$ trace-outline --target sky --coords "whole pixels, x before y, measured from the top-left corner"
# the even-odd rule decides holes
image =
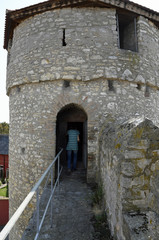
[[[32,5],[42,2],[47,1],[47,0],[0,0],[1,1],[0,6],[0,123],[5,122],[9,123],[9,98],[6,94],[6,76],[7,56],[7,51],[3,49],[4,37],[5,14],[6,10],[6,9],[13,10],[18,9]],[[144,6],[156,11],[159,12],[159,1],[157,0],[133,0],[133,2],[137,3]]]

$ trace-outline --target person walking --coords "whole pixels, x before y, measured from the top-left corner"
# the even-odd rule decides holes
[[[77,161],[78,145],[80,132],[76,129],[71,129],[67,131],[68,139],[67,148],[66,146],[67,154],[67,164],[69,174],[71,171],[71,166],[72,152],[73,154],[73,164],[72,169],[73,171],[76,170]]]

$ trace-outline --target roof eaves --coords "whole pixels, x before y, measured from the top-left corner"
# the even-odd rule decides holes
[[[35,15],[41,13],[54,9],[58,8],[71,7],[71,4],[76,3],[76,4],[79,3],[83,2],[83,0],[61,0],[59,1],[51,0],[49,1],[48,1],[33,5],[20,9],[11,11],[9,10],[6,11],[5,30],[5,32],[4,37],[5,35],[4,42],[4,49],[6,49],[8,48],[8,44],[9,38],[13,33],[12,28],[14,28],[23,20],[30,17]],[[87,1],[91,1],[90,0],[87,0]],[[91,0],[92,1],[94,1],[95,0]]]
[[[138,4],[128,0],[101,0],[106,3],[114,6],[118,8],[120,8],[136,13],[136,14],[144,16],[152,20],[158,21],[159,23],[159,12],[153,10]]]
[[[75,7],[85,2],[91,3],[93,1],[98,3],[101,2],[113,7],[117,7],[119,9],[124,9],[128,11],[134,12],[135,14],[144,16],[151,20],[155,21],[159,26],[159,12],[150,9],[133,2],[128,0],[77,0],[50,0],[37,4],[33,5],[17,10],[12,11],[8,10],[6,11],[5,32],[4,45],[4,49],[8,49],[8,42],[10,37],[12,37],[14,28],[22,21],[27,18],[43,12],[48,11],[54,9],[68,7]]]

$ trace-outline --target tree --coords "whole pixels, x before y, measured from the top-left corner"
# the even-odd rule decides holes
[[[0,134],[9,134],[9,124],[5,122],[1,122],[3,123],[0,123]]]

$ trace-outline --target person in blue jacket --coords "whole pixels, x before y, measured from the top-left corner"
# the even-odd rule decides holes
[[[67,154],[67,165],[69,173],[71,170],[71,162],[72,152],[73,154],[73,163],[72,170],[76,170],[77,158],[78,148],[79,136],[80,132],[78,130],[74,129],[71,129],[67,131],[68,139],[67,148],[66,146]]]

